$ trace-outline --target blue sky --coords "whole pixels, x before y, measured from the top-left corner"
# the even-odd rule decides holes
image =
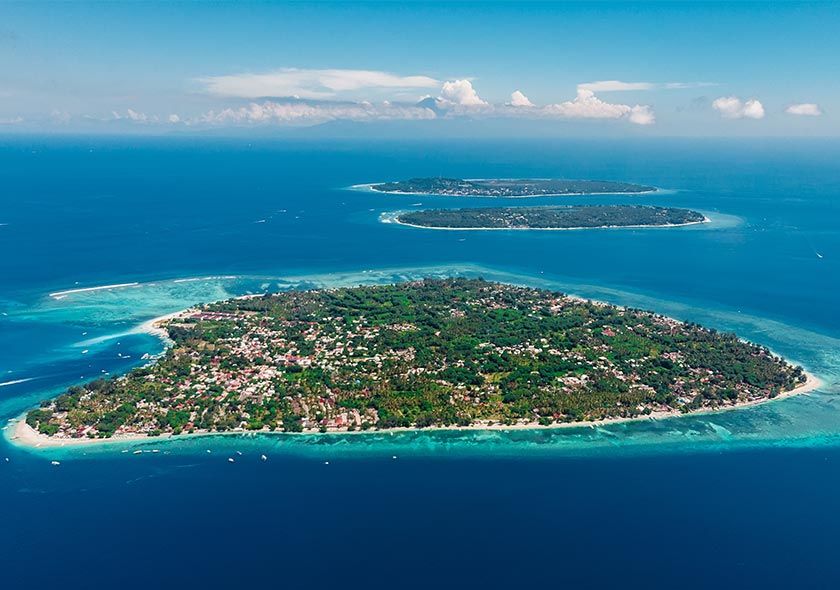
[[[609,135],[840,136],[840,82],[838,75],[840,4],[682,3],[435,3],[144,3],[26,3],[0,4],[0,133],[20,131],[86,131],[156,133],[212,129],[309,127],[345,120],[377,127],[400,124],[427,125],[443,133],[469,125],[499,129],[501,133],[555,132]]]

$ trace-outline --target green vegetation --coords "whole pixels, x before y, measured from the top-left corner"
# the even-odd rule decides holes
[[[557,195],[615,193],[638,193],[654,191],[653,187],[621,182],[590,180],[534,179],[492,179],[470,180],[447,178],[414,178],[408,180],[371,185],[371,189],[382,192],[405,193],[469,197],[529,197]]]
[[[559,229],[677,225],[702,222],[706,218],[700,213],[685,209],[630,205],[593,205],[589,206],[570,206],[448,209],[425,210],[402,213],[397,217],[397,222],[431,228],[510,229]]]
[[[289,292],[204,305],[164,324],[175,344],[155,363],[124,375],[75,387],[27,415],[29,425],[48,435],[67,438],[235,430],[307,432],[488,424],[540,424],[641,416],[657,411],[689,411],[767,399],[805,382],[805,375],[765,349],[725,334],[642,311],[577,300],[552,292],[473,279],[449,279],[365,287]]]

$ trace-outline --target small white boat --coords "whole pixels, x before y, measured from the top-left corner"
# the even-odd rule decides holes
[[[236,461],[232,458],[228,458],[228,462],[230,463],[234,463]]]
[[[261,461],[265,461],[267,460],[267,456],[265,454],[261,455]]]
[[[53,460],[52,462],[51,460],[51,465],[56,466],[60,465],[60,462],[58,461]]]
[[[143,451],[141,450],[137,450],[133,452],[134,455],[138,455],[143,453]]]
[[[90,351],[87,349],[84,350],[80,353],[83,354],[83,355],[88,353]]]

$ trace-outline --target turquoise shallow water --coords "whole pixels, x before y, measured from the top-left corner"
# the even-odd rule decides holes
[[[831,142],[783,143],[646,141],[630,142],[350,142],[329,144],[206,140],[34,139],[0,140],[0,372],[0,420],[4,423],[72,383],[128,369],[160,351],[162,342],[138,329],[144,321],[197,303],[268,290],[385,282],[428,276],[468,275],[538,286],[642,308],[738,333],[801,364],[824,381],[818,392],[731,412],[590,428],[504,432],[446,431],[368,435],[211,437],[32,451],[1,442],[0,517],[11,532],[0,543],[4,579],[46,584],[81,580],[78,563],[87,563],[102,579],[128,587],[237,584],[240,564],[273,563],[274,569],[251,574],[254,583],[277,583],[305,587],[323,586],[315,571],[366,571],[345,583],[352,586],[503,585],[565,581],[574,587],[657,586],[835,587],[839,578],[832,552],[840,524],[833,502],[840,490],[840,307],[840,234],[835,227],[840,215],[840,145]],[[596,178],[653,184],[667,190],[651,195],[574,197],[574,202],[645,203],[696,208],[713,219],[709,225],[673,229],[552,232],[440,232],[380,223],[382,213],[422,206],[456,206],[447,198],[383,195],[343,188],[375,180],[437,174],[466,177],[518,176]],[[547,198],[503,203],[544,205],[569,200]],[[118,288],[62,292],[128,283]]]
[[[424,277],[471,276],[560,290],[571,294],[648,309],[738,333],[744,338],[760,342],[818,375],[823,384],[816,392],[739,410],[660,420],[649,420],[591,428],[496,432],[449,431],[412,433],[309,436],[258,435],[254,437],[212,437],[212,446],[244,445],[295,454],[321,453],[324,447],[337,454],[380,455],[389,452],[432,454],[506,455],[552,453],[583,455],[597,453],[692,452],[737,447],[835,445],[840,441],[840,409],[835,404],[840,378],[840,339],[735,311],[705,310],[692,303],[679,303],[600,287],[510,273],[476,265],[451,265],[277,277],[193,277],[43,296],[29,309],[12,313],[10,321],[24,325],[34,323],[78,326],[78,337],[64,347],[63,354],[76,361],[84,350],[78,381],[137,365],[144,354],[154,355],[162,351],[163,343],[143,332],[144,321],[202,302],[219,300],[238,295],[295,288],[329,287],[401,281]],[[83,451],[90,456],[129,448],[176,447],[180,450],[205,450],[207,437],[88,447]],[[3,402],[9,414],[40,399],[45,391],[39,378],[17,385],[30,387],[36,397],[23,396]],[[80,452],[77,448],[42,451],[52,457]]]

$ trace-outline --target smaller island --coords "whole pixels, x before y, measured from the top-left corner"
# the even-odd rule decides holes
[[[436,177],[432,178],[414,178],[407,180],[369,185],[371,189],[379,192],[409,194],[437,195],[442,196],[511,198],[605,194],[637,194],[657,191],[655,187],[621,182],[594,180],[530,179],[462,179]]]
[[[702,213],[686,209],[633,205],[592,205],[588,206],[566,206],[487,208],[436,209],[402,212],[390,219],[399,224],[432,229],[480,229],[513,230],[532,229],[547,230],[570,229],[672,227],[691,225],[709,221]]]

